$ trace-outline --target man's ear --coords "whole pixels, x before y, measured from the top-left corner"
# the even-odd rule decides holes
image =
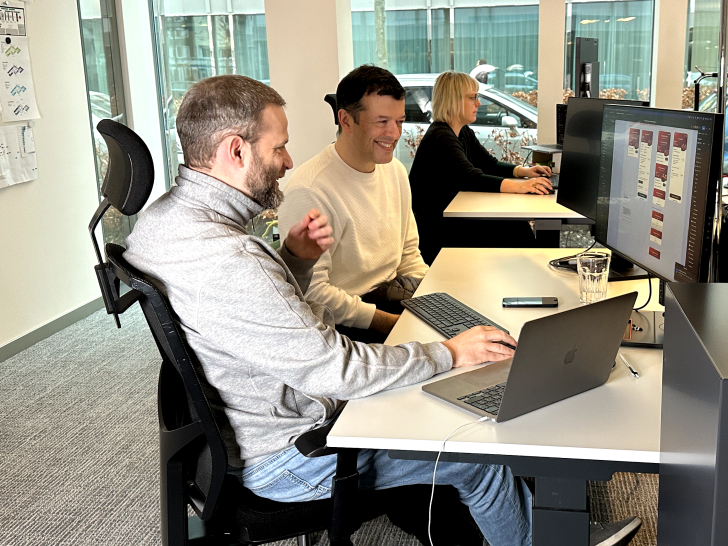
[[[250,148],[250,144],[237,135],[233,135],[227,139],[227,144],[223,150],[229,161],[235,164],[239,167],[244,167],[248,160]]]
[[[352,125],[355,123],[353,118],[347,111],[343,109],[339,109],[337,113],[339,122],[339,126],[341,127],[342,132],[352,132]]]

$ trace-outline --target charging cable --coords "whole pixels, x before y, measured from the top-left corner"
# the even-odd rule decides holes
[[[573,271],[572,267],[564,263],[568,263],[570,260],[578,258],[579,254],[585,253],[590,251],[595,245],[597,241],[594,241],[591,246],[581,253],[563,257],[552,260],[549,262],[549,266],[555,269],[569,270]]]
[[[469,426],[482,422],[490,420],[490,421],[494,421],[493,417],[485,416],[474,422],[466,423],[452,430],[443,441],[442,446],[437,456],[433,473],[431,495],[428,512],[428,535],[430,546],[434,546],[431,534],[432,513],[432,509],[434,497],[436,473],[440,457],[445,449],[446,442],[455,434],[463,428]]]

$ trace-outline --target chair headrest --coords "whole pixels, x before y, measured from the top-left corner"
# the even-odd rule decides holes
[[[324,101],[330,105],[333,111],[335,125],[339,125],[338,117],[338,113],[337,100],[336,94],[328,94],[324,96]]]
[[[142,139],[133,131],[126,126],[109,119],[105,119],[98,122],[97,129],[106,142],[109,157],[108,166],[101,192],[116,209],[124,215],[130,216],[138,213],[147,201],[152,190],[154,179],[154,168],[151,154]]]

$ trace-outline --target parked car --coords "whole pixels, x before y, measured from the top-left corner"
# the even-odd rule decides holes
[[[512,162],[527,155],[521,151],[521,145],[536,143],[537,113],[536,108],[488,85],[479,84],[479,99],[481,103],[476,122],[470,125],[483,145],[499,159]],[[405,110],[406,120],[403,127],[403,133],[394,155],[410,170],[418,143],[432,121],[432,90],[438,74],[415,74],[396,76],[406,91]]]

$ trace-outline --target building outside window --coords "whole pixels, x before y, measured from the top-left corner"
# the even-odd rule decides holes
[[[469,6],[464,2],[458,2],[458,7],[450,7],[448,1],[376,0],[352,0],[352,29],[354,45],[354,66],[370,63],[387,68],[396,75],[440,73],[446,70],[455,70],[469,73],[479,65],[487,66],[480,78],[483,82],[509,94],[522,93],[521,99],[537,88],[538,56],[538,4],[528,5],[482,6],[483,2],[474,2]],[[384,41],[377,38],[379,29],[383,29]],[[383,13],[376,11],[378,6],[384,7]],[[532,94],[532,104],[536,104],[536,96]]]
[[[248,76],[268,84],[269,78],[264,5],[264,0],[152,0],[157,59],[162,96],[164,133],[166,138],[169,178],[173,181],[183,157],[176,130],[176,114],[185,92],[196,82],[208,77],[227,74],[239,74]]]
[[[352,0],[352,29],[354,49],[354,66],[371,63],[388,69],[398,76],[406,91],[405,101],[406,117],[402,138],[396,149],[396,155],[409,169],[420,139],[430,124],[432,89],[437,75],[447,69],[473,74],[481,83],[479,116],[472,127],[483,145],[501,159],[516,162],[521,161],[521,145],[535,143],[537,120],[538,50],[538,3],[514,6],[506,1],[485,4],[482,0],[452,2],[448,0]]]
[[[576,37],[598,38],[599,78],[600,97],[649,101],[650,95],[654,9],[653,0],[632,0],[626,1],[591,2],[566,2],[566,24],[564,84],[565,96],[572,94],[577,85],[574,81],[574,47]]]

